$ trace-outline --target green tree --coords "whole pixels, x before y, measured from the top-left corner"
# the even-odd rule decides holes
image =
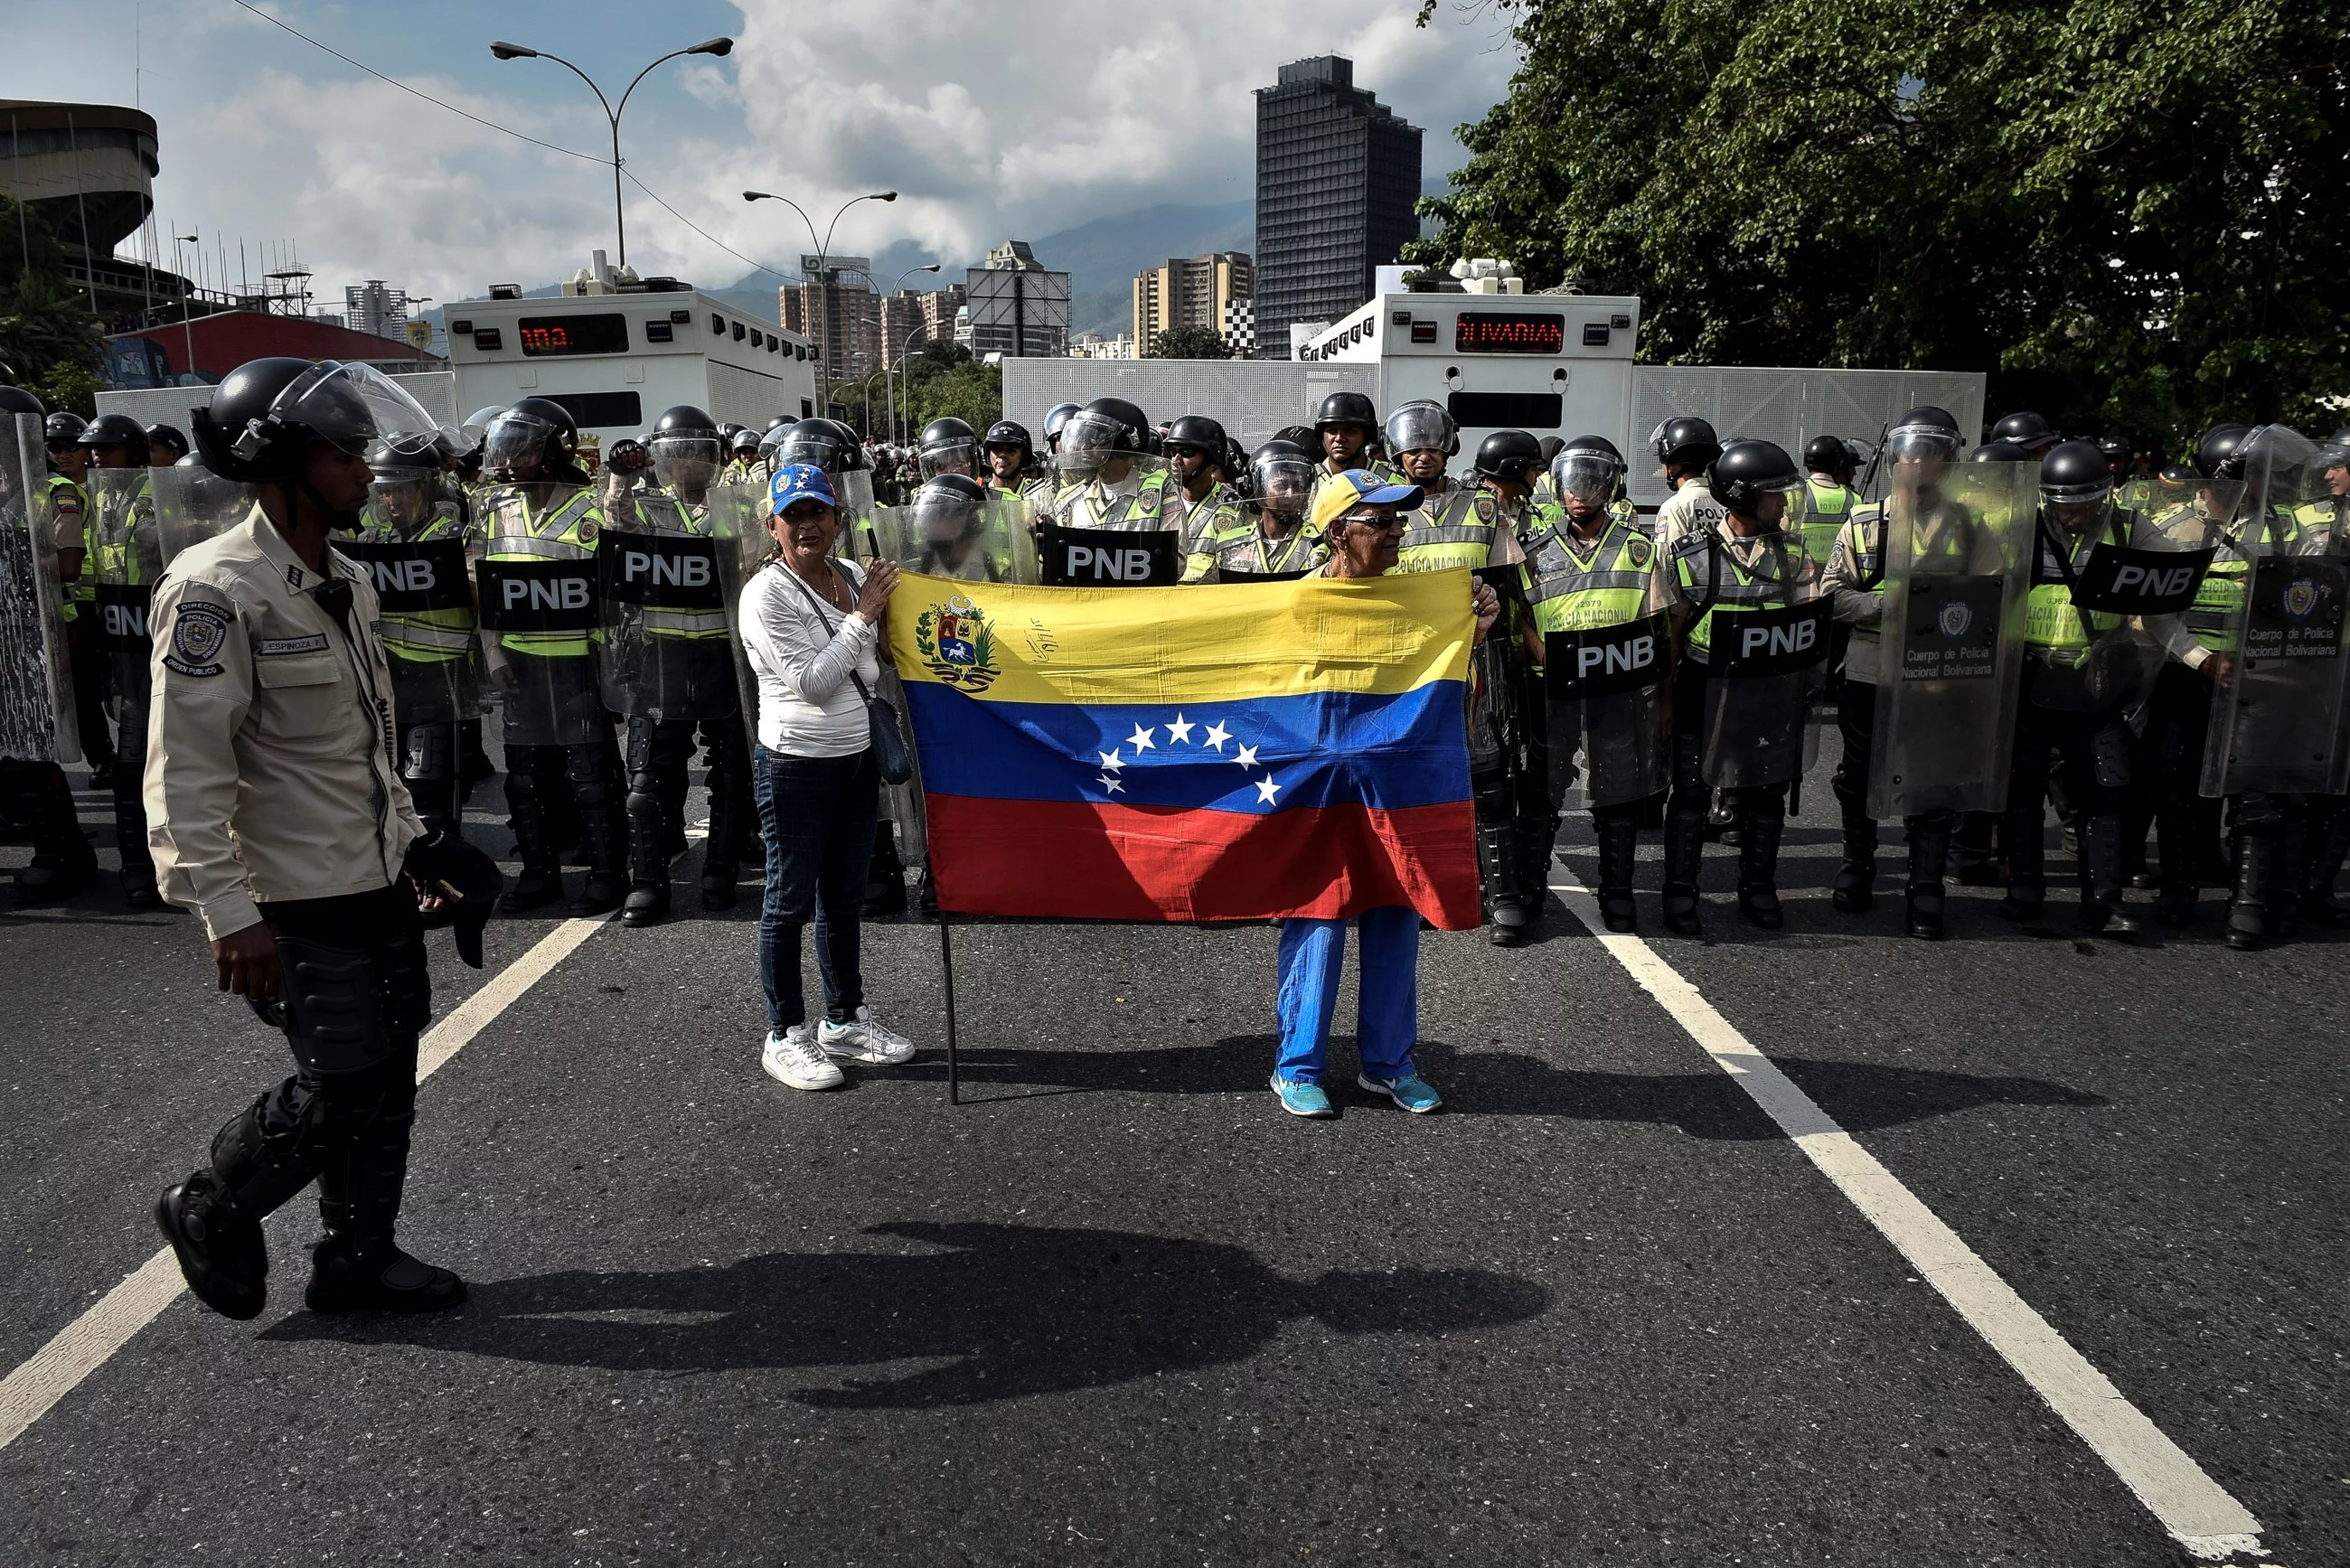
[[[981,431],[1002,417],[1002,370],[973,357],[968,349],[950,340],[927,343],[910,358],[899,390],[908,431],[917,431],[931,419],[958,417]]]
[[[2065,429],[2116,422],[2162,434],[2172,446],[2219,417],[2337,425],[2330,406],[2350,393],[2350,296],[2338,265],[2345,161],[2350,158],[2350,0],[2070,0],[2054,6],[1993,0],[1494,0],[1512,17],[1523,60],[1505,100],[1461,134],[1471,156],[1445,195],[1422,202],[1441,233],[1408,249],[1407,259],[1435,264],[1461,254],[1508,256],[1530,280],[1643,296],[1643,358],[1660,361],[1934,368],[1988,370],[1994,410],[2034,405]]]
[[[0,196],[0,356],[14,370],[21,383],[54,409],[67,408],[88,416],[95,413],[94,393],[99,385],[97,372],[103,360],[96,323],[67,273],[65,254],[39,213]]]
[[[1202,326],[1187,325],[1167,328],[1153,335],[1143,357],[1164,359],[1226,359],[1232,357],[1231,348],[1214,328]]]

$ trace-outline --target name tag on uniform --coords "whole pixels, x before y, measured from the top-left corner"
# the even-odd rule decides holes
[[[282,657],[326,651],[328,647],[328,639],[323,633],[301,638],[259,640],[254,649],[257,657]]]

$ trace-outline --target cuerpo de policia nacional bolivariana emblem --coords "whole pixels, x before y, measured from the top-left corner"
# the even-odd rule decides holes
[[[968,597],[958,594],[942,605],[932,605],[918,618],[915,628],[916,647],[926,669],[944,683],[973,694],[983,692],[1001,672],[994,660],[994,631]]]

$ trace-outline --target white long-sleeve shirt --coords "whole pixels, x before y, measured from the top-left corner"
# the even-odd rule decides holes
[[[739,609],[739,631],[759,686],[758,738],[770,752],[799,756],[833,757],[854,755],[870,746],[870,721],[851,672],[863,680],[867,692],[879,690],[878,628],[858,613],[842,614],[779,560],[757,573],[744,589]],[[835,561],[855,594],[862,589],[863,572],[853,563]]]

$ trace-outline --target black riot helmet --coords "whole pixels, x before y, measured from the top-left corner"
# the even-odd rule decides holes
[[[1994,441],[1979,445],[1967,454],[1966,461],[1970,462],[2023,462],[2031,461],[2030,455],[2020,446],[2011,441]]]
[[[809,418],[769,433],[762,446],[768,452],[771,469],[798,462],[818,467],[829,476],[865,470],[868,466],[864,449],[854,431],[841,422],[826,418]]]
[[[1660,465],[1691,471],[1701,470],[1713,461],[1721,449],[1716,431],[1708,421],[1693,416],[1679,416],[1662,421],[1651,434],[1650,446]]]
[[[705,491],[715,479],[724,457],[718,424],[705,409],[692,405],[675,405],[664,410],[655,422],[646,448],[656,483],[665,490],[679,488],[691,495]]]
[[[124,450],[129,457],[128,466],[143,467],[148,465],[150,444],[145,430],[135,418],[122,412],[103,412],[86,425],[77,441],[77,444],[89,448],[117,447]]]
[[[2095,442],[2084,440],[2063,441],[2050,449],[2041,462],[2039,486],[2043,501],[2053,504],[2074,504],[2102,501],[2112,492],[2112,469]]]
[[[1604,504],[1614,500],[1627,466],[1619,450],[1606,436],[1583,435],[1563,442],[1548,467],[1554,493],[1563,504],[1570,498]]]
[[[411,395],[380,371],[362,364],[270,357],[248,362],[234,370],[215,388],[209,406],[191,412],[193,440],[208,468],[226,480],[252,483],[276,483],[302,493],[332,526],[350,530],[360,525],[361,514],[331,507],[307,477],[311,450],[321,443],[362,460],[381,445],[400,450],[438,452],[441,429]]]
[[[484,469],[499,474],[536,461],[537,479],[585,483],[587,476],[577,462],[577,430],[574,418],[563,405],[546,398],[530,396],[502,410],[490,421],[484,439]]]
[[[2043,416],[2033,410],[2021,410],[2004,417],[1994,425],[1991,432],[1992,439],[2012,441],[2032,453],[2040,453],[2057,443],[2060,438]]]
[[[1024,464],[1034,458],[1034,443],[1025,427],[1015,421],[1005,420],[999,420],[988,427],[982,440],[982,451],[990,452],[999,448],[1014,448],[1021,452]]]
[[[2309,466],[2312,472],[2322,474],[2335,468],[2350,468],[2350,427],[2335,431],[2320,444]]]
[[[88,422],[70,410],[60,410],[46,415],[44,432],[46,444],[52,448],[75,445],[78,441]]]
[[[47,416],[46,407],[37,397],[11,383],[0,387],[0,415],[14,416],[27,415],[45,420]]]
[[[1768,441],[1739,439],[1726,443],[1709,469],[1706,484],[1711,497],[1727,510],[1746,517],[1758,517],[1764,496],[1773,493],[1783,493],[1802,487],[1803,474],[1785,450]]]
[[[1048,451],[1057,452],[1060,434],[1069,419],[1080,411],[1082,405],[1064,400],[1048,410],[1043,421],[1042,429]]]
[[[1506,483],[1529,483],[1541,466],[1541,448],[1535,438],[1524,431],[1503,430],[1490,434],[1482,441],[1473,459],[1473,472],[1482,478],[1498,479]]]
[[[1842,439],[1830,435],[1819,435],[1812,438],[1804,446],[1803,455],[1804,467],[1810,472],[1828,474],[1843,482],[1847,481],[1856,465],[1850,449]]]
[[[2135,444],[2129,435],[2117,431],[2108,431],[2097,438],[2095,444],[2110,464],[2116,462],[2126,463],[2136,457]]]
[[[748,459],[758,452],[762,437],[762,432],[746,428],[737,429],[727,441],[727,451],[731,456]]]
[[[1068,472],[1091,474],[1114,458],[1146,456],[1149,452],[1153,435],[1148,419],[1136,405],[1123,399],[1103,398],[1086,404],[1063,424],[1055,448],[1056,466]]]
[[[1343,390],[1328,394],[1318,407],[1314,426],[1315,435],[1323,434],[1333,426],[1351,425],[1362,428],[1366,442],[1379,437],[1380,426],[1374,404],[1367,395],[1356,391]]]
[[[2251,432],[2250,427],[2235,422],[2222,422],[2208,429],[2197,441],[2192,460],[2193,466],[2201,478],[2234,480],[2242,478],[2243,462],[2241,450]]]
[[[1289,520],[1304,519],[1319,465],[1303,444],[1275,439],[1256,449],[1248,464],[1252,489],[1259,508]]]
[[[920,472],[925,480],[943,474],[976,475],[980,461],[978,434],[969,423],[958,418],[943,417],[932,420],[922,428],[917,442]]]
[[[656,442],[664,437],[698,438],[716,442],[720,434],[718,424],[706,410],[694,405],[674,405],[663,410],[656,421],[650,440]]]
[[[1195,414],[1183,414],[1171,422],[1162,441],[1162,447],[1169,450],[1180,446],[1196,448],[1211,462],[1221,462],[1225,456],[1228,436],[1220,422],[1207,416]]]
[[[1460,452],[1459,426],[1444,405],[1429,399],[1409,400],[1391,410],[1385,426],[1386,442],[1391,453],[1399,460],[1405,452],[1419,450],[1437,450],[1449,459]]]
[[[933,549],[942,548],[976,535],[985,524],[987,498],[980,483],[969,475],[947,472],[925,480],[910,502],[916,531],[922,545]]]
[[[1887,431],[1884,449],[1887,455],[1895,459],[1950,461],[1956,457],[1963,441],[1957,418],[1939,406],[1922,405],[1902,412]]]
[[[149,442],[151,466],[172,466],[192,450],[184,433],[176,427],[168,423],[158,421],[147,425],[143,428]]]

